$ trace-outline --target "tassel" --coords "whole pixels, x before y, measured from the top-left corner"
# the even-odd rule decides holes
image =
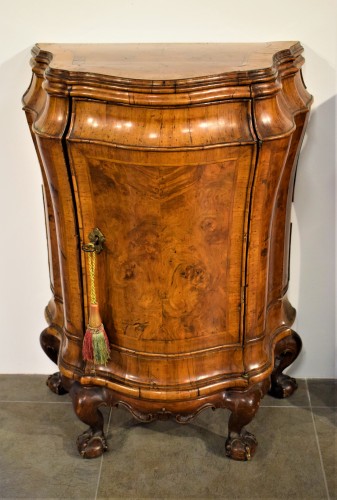
[[[103,325],[102,323],[99,328],[92,328],[88,325],[85,335],[82,350],[83,359],[86,361],[94,361],[95,364],[106,364],[110,357],[110,352],[109,341]]]
[[[98,304],[90,304],[89,311],[89,323],[84,338],[82,349],[82,353],[84,361],[92,361],[96,364],[106,364],[110,357],[110,350],[109,341],[102,322],[99,311]]]
[[[82,352],[83,360],[93,362],[96,364],[106,364],[110,357],[110,348],[109,341],[102,322],[96,298],[95,280],[96,255],[90,244],[84,248],[88,253],[90,277],[90,294],[89,319],[86,331],[83,339]]]

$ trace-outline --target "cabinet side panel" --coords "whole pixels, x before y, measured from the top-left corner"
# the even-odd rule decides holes
[[[246,328],[246,340],[251,340],[265,334],[267,309],[267,303],[269,272],[269,261],[272,250],[271,245],[271,230],[277,190],[280,179],[286,160],[292,136],[287,137],[263,143],[260,149],[259,158],[253,188],[250,220],[249,245],[247,271],[247,281]]]
[[[79,254],[79,244],[76,225],[76,213],[68,176],[67,167],[63,149],[62,141],[57,139],[38,136],[37,140],[50,190],[56,223],[58,246],[58,251],[61,273],[62,290],[64,305],[64,335],[62,341],[60,357],[60,363],[66,366],[80,368],[82,365],[81,348],[84,330],[82,299],[82,291]]]
[[[252,85],[254,125],[259,142],[259,150],[252,190],[248,241],[246,295],[245,336],[245,341],[249,342],[270,335],[274,332],[266,331],[268,310],[268,296],[270,276],[270,258],[283,259],[283,255],[271,255],[275,250],[272,244],[272,231],[273,221],[277,208],[276,204],[279,187],[286,165],[292,138],[296,128],[293,114],[282,92],[281,80],[277,79],[269,84],[273,87],[273,93],[269,96],[260,96],[262,84]],[[280,245],[283,249],[284,240]]]
[[[297,159],[307,120],[312,98],[306,91],[302,81],[299,68],[302,60],[284,67],[280,74],[279,90],[272,97],[265,99],[258,98],[254,100],[254,120],[260,143],[258,159],[252,192],[247,270],[246,319],[245,341],[250,344],[245,351],[245,366],[248,371],[261,369],[270,362],[273,341],[288,330],[294,322],[296,312],[285,296],[289,279],[288,269],[289,263],[290,226],[290,214]]]
[[[57,240],[54,210],[53,209],[49,188],[44,169],[33,126],[34,123],[38,118],[45,106],[47,97],[45,92],[42,87],[44,64],[34,62],[32,80],[29,88],[23,98],[24,109],[31,134],[37,155],[42,175],[44,205],[48,251],[48,256],[50,283],[51,289],[53,296],[46,308],[46,318],[49,324],[48,333],[54,335],[60,339],[63,325],[63,302]]]
[[[32,127],[42,164],[54,216],[57,240],[58,260],[60,268],[62,294],[64,311],[64,320],[59,359],[59,364],[75,370],[80,370],[82,366],[81,348],[84,328],[82,300],[82,290],[79,255],[79,245],[76,212],[64,145],[63,138],[68,123],[69,113],[69,99],[65,96],[60,96],[47,93],[43,109],[36,118]]]
[[[292,135],[290,147],[285,167],[280,180],[277,197],[274,217],[272,222],[271,251],[269,267],[270,271],[268,303],[270,305],[274,301],[281,298],[287,290],[289,281],[290,230],[290,217],[294,186],[298,157],[300,150],[308,119],[311,102],[311,97],[305,90],[301,77],[300,70],[296,73],[291,75],[282,80],[283,92],[286,102],[294,117],[296,129]]]

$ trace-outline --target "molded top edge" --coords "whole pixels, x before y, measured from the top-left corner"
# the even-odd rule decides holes
[[[48,65],[46,74],[60,81],[75,82],[80,83],[98,81],[102,83],[133,86],[170,88],[184,87],[192,84],[198,86],[217,84],[249,84],[275,78],[280,64],[293,61],[302,53],[303,49],[300,43],[295,41],[286,42],[254,43],[185,43],[105,44],[53,44],[43,43],[35,45],[32,52],[36,62]]]

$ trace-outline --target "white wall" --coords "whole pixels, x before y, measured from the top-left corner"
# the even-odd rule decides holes
[[[298,377],[332,377],[337,376],[335,342],[335,180],[336,157],[335,153],[336,123],[336,3],[332,0],[284,0],[278,3],[267,0],[239,0],[232,2],[221,0],[132,0],[59,0],[55,2],[44,0],[5,0],[1,7],[0,30],[0,113],[1,168],[0,201],[1,224],[0,229],[0,373],[48,373],[56,370],[39,347],[38,335],[45,326],[43,310],[50,297],[39,167],[19,100],[30,82],[30,49],[35,42],[230,42],[288,40],[300,40],[305,48],[306,64],[304,70],[305,83],[315,99],[307,137],[302,153],[298,172],[293,220],[294,224],[292,249],[290,298],[298,313],[295,327],[301,335],[304,347],[300,358],[290,370]]]

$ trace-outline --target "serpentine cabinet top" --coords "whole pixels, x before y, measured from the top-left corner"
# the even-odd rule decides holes
[[[203,97],[196,95],[192,96],[192,101],[204,102],[220,98],[217,92],[212,96],[215,88],[228,89],[221,98],[259,96],[266,93],[270,95],[280,88],[274,85],[256,89],[253,93],[249,85],[264,82],[275,82],[279,74],[297,71],[303,60],[301,54],[303,50],[299,42],[291,42],[217,44],[219,43],[168,44],[37,44],[33,50],[33,71],[46,70],[44,75],[50,84],[45,87],[49,93],[62,93],[61,81],[65,86],[62,92],[92,97],[94,89],[98,98],[117,100],[116,90],[133,90],[138,93],[173,94],[202,91],[209,90]],[[172,104],[184,104],[185,102],[172,101]],[[123,96],[119,95],[118,100],[123,100]],[[132,104],[142,104],[142,102],[132,102]]]

